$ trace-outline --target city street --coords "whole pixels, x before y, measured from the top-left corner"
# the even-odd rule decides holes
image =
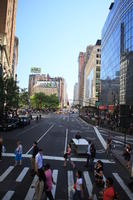
[[[93,127],[85,122],[79,118],[77,114],[50,114],[42,116],[41,120],[37,122],[33,120],[30,125],[25,127],[21,129],[16,129],[12,131],[6,132],[1,132],[4,142],[6,148],[6,152],[3,156],[3,159],[0,163],[0,199],[5,200],[10,200],[8,199],[17,200],[32,200],[34,195],[34,185],[36,178],[31,176],[30,171],[30,158],[32,151],[32,147],[33,141],[37,141],[39,147],[43,149],[44,159],[44,164],[50,163],[51,167],[53,171],[53,177],[56,183],[56,184],[53,188],[53,193],[56,200],[68,200],[72,199],[73,187],[75,180],[75,175],[76,169],[82,170],[84,179],[84,199],[87,200],[90,194],[92,189],[92,185],[94,181],[94,176],[92,171],[84,167],[86,161],[86,157],[82,155],[77,155],[74,151],[72,154],[72,160],[76,163],[76,168],[73,170],[72,166],[68,165],[65,169],[63,163],[64,159],[63,156],[67,145],[75,136],[78,131],[80,131],[81,137],[90,140],[95,144],[96,148],[96,157],[95,162],[98,158],[102,160],[104,164],[104,177],[111,176],[114,180],[114,189],[118,192],[120,196],[120,200],[133,200],[133,193],[129,190],[127,186],[130,179],[129,175],[125,169],[121,166],[119,162],[112,157],[110,160],[106,159],[105,153],[105,142],[108,135],[107,131]],[[23,146],[23,161],[22,166],[14,166],[14,153],[16,146],[16,142],[18,138],[21,141]],[[112,135],[113,139],[113,144],[114,148],[119,149],[123,149],[123,137],[119,135]],[[133,137],[127,139],[132,143],[133,141]],[[96,200],[98,197],[98,189],[95,198]]]

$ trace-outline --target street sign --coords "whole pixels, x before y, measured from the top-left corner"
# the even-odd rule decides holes
[[[31,73],[41,73],[41,68],[37,67],[32,67],[31,69]]]

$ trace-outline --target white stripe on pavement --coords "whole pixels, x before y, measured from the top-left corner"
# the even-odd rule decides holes
[[[24,167],[24,168],[18,177],[17,176],[16,182],[22,182],[23,179],[27,172],[28,172],[29,168],[28,167]]]
[[[15,192],[16,191],[8,191],[2,199],[3,200],[10,200]]]
[[[12,166],[8,167],[8,168],[0,177],[0,182],[2,182],[9,174],[14,168],[14,166]]]
[[[38,176],[36,175],[33,180],[31,185],[25,198],[25,200],[32,200],[34,196],[35,192],[35,184],[38,179]]]
[[[73,188],[74,182],[73,171],[68,171],[68,200],[72,200],[73,198]]]
[[[64,157],[54,156],[43,156],[43,159],[47,160],[51,160],[64,161]],[[73,158],[75,157],[71,158],[72,161],[81,162],[86,162],[86,158]],[[115,162],[116,161],[111,161],[107,159],[100,159],[102,162],[108,164],[114,164]],[[14,154],[12,153],[3,153],[3,156],[8,157],[14,157]],[[22,154],[22,157],[25,158],[30,158],[33,156],[30,154]],[[94,162],[97,162],[99,159],[95,159]]]
[[[66,129],[66,133],[65,144],[64,151],[64,155],[66,152],[67,146],[68,134],[68,129]]]
[[[118,174],[119,173],[113,173],[113,175],[122,188],[130,199],[133,200],[133,194],[125,184],[123,180],[122,180]]]
[[[42,138],[53,128],[54,124],[52,125],[51,125],[47,131],[37,140],[37,143],[39,143]],[[27,154],[34,148],[32,147],[25,153]]]
[[[83,172],[83,173],[86,184],[87,190],[89,194],[89,197],[93,196],[92,195],[92,190],[93,186],[89,175],[87,171]],[[95,200],[97,200],[97,198],[95,194],[93,198]]]
[[[107,145],[104,139],[99,131],[96,127],[94,127],[95,133],[96,131],[97,136],[99,139],[104,148],[105,150],[107,146]]]
[[[56,188],[57,184],[58,170],[53,170],[52,177],[53,175],[53,182],[54,180],[55,184],[53,184],[52,189],[52,193],[55,200],[55,198]]]

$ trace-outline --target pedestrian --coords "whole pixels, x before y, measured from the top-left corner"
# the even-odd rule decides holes
[[[39,177],[35,184],[35,191],[34,198],[32,199],[37,200],[41,200],[42,198],[42,196],[44,191],[45,179],[46,181],[45,175],[43,170],[40,170],[39,173]]]
[[[36,173],[38,176],[39,178],[40,174],[42,174],[43,168],[43,157],[42,153],[43,155],[43,150],[41,149],[39,149],[38,152],[35,157],[35,169]]]
[[[54,198],[51,191],[52,189],[52,185],[56,183],[53,181],[52,172],[50,168],[50,165],[48,164],[46,164],[44,168],[45,178],[46,176],[46,181],[45,185],[46,187],[45,192],[46,196],[45,194],[45,199],[49,198],[49,200],[54,200]]]
[[[90,151],[91,155],[90,160],[90,166],[93,171],[94,165],[94,160],[96,156],[96,151],[94,143],[92,143],[91,146]]]
[[[74,187],[75,191],[73,196],[73,200],[79,200],[83,199],[84,195],[83,192],[83,183],[82,172],[78,170],[76,173],[76,184],[75,182]]]
[[[124,156],[127,163],[126,162],[126,166],[129,170],[131,167],[130,163],[131,157],[131,144],[127,144],[127,146],[125,148],[125,154],[124,152],[125,155]]]
[[[2,137],[0,137],[0,161],[2,161],[2,153],[3,141]]]
[[[15,167],[19,162],[19,165],[22,165],[22,154],[23,148],[21,143],[19,139],[17,142],[17,146],[15,150]]]
[[[117,193],[115,193],[113,185],[113,179],[110,177],[109,176],[106,180],[106,186],[104,190],[99,193],[99,200],[111,200],[115,199],[118,200],[119,198]]]
[[[36,171],[35,166],[35,157],[37,154],[39,149],[37,145],[37,143],[38,142],[34,141],[33,146],[32,156],[31,160],[32,174],[33,176],[35,173],[35,169]]]
[[[73,168],[75,168],[75,164],[74,163],[71,159],[71,147],[69,143],[67,146],[66,154],[65,152],[64,156],[64,160],[65,158],[64,163],[64,167],[66,167],[67,161],[67,160],[71,163]]]
[[[89,139],[88,146],[87,157],[87,161],[85,167],[88,167],[89,165],[91,154],[90,150],[91,148],[91,141]]]
[[[108,156],[111,152],[112,142],[112,138],[111,134],[110,134],[107,139],[107,144],[106,149],[105,153],[106,151],[106,155],[108,158]]]

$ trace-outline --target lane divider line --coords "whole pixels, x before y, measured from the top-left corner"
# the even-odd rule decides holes
[[[68,134],[68,129],[66,129],[66,134],[65,141],[64,154],[66,153],[67,146]]]
[[[74,182],[73,171],[68,171],[68,200],[72,200],[73,198],[73,188]]]
[[[51,125],[48,129],[37,141],[38,144],[44,136],[53,128],[54,125],[55,124]],[[32,147],[25,153],[27,154],[34,148]]]
[[[33,199],[35,192],[35,185],[38,179],[38,176],[36,175],[33,180],[31,185],[26,195],[25,200],[29,200]]]
[[[104,139],[99,131],[95,126],[94,129],[96,133],[96,134],[100,141],[105,150],[106,150],[107,145]]]

